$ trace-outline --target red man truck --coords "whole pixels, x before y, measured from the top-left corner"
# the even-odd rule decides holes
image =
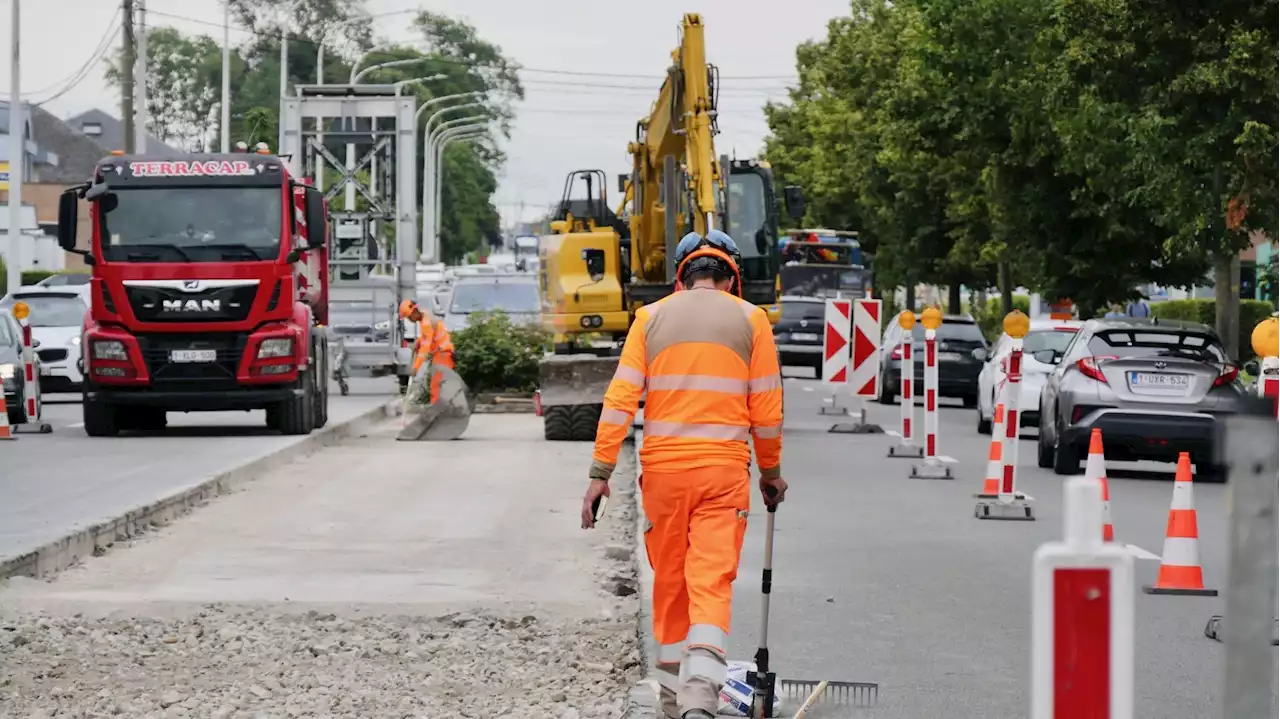
[[[284,161],[262,152],[163,156],[113,154],[98,163],[91,181],[64,192],[59,201],[58,240],[64,250],[82,255],[92,271],[90,303],[81,337],[84,429],[89,436],[113,436],[123,429],[163,429],[168,411],[266,410],[266,424],[286,434],[305,435],[327,423],[328,349],[323,325],[327,323],[326,207],[322,192],[290,176]],[[88,249],[76,248],[78,201],[88,201],[92,240]]]

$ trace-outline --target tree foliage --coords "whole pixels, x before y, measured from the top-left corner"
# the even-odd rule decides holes
[[[783,182],[803,185],[809,198],[806,224],[857,230],[876,255],[877,285],[887,287],[917,282],[990,287],[1002,262],[1010,268],[1013,282],[1053,296],[1073,297],[1085,311],[1133,297],[1139,284],[1189,285],[1202,279],[1210,262],[1245,247],[1250,229],[1274,230],[1277,219],[1277,0],[1177,3],[1135,0],[852,0],[850,15],[830,21],[826,38],[800,45],[795,56],[799,79],[787,102],[765,107],[771,131],[764,151]]]
[[[288,33],[288,75],[290,84],[316,83],[320,42],[324,43],[323,78],[326,83],[346,83],[358,58],[360,71],[394,60],[420,60],[415,63],[375,69],[363,75],[361,82],[386,84],[441,75],[435,81],[404,84],[404,92],[422,101],[470,91],[483,95],[483,106],[446,112],[437,119],[437,123],[472,114],[489,118],[492,134],[508,135],[514,103],[523,98],[516,65],[466,23],[427,11],[416,14],[411,25],[421,40],[390,44],[373,36],[372,19],[362,0],[298,0],[294,4],[272,0],[231,0],[232,21],[253,33],[247,41],[232,49],[231,142],[277,144],[279,128],[281,36]],[[186,35],[172,28],[158,27],[148,33],[148,130],[161,140],[186,149],[209,151],[220,145],[221,45],[207,35]],[[445,261],[455,261],[471,250],[484,248],[500,234],[499,215],[491,200],[497,185],[495,173],[505,159],[492,140],[450,144],[443,161],[442,248]],[[107,81],[119,88],[121,63],[119,56],[108,62]],[[345,154],[341,138],[326,136],[328,149],[339,158]],[[420,170],[425,149],[420,141],[415,168]],[[335,172],[326,172],[327,188],[341,176]],[[457,102],[441,103],[437,110]]]

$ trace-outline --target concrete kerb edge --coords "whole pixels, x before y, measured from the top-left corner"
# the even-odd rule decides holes
[[[397,399],[379,405],[342,422],[333,423],[297,442],[259,456],[242,465],[206,478],[196,484],[87,527],[77,529],[32,551],[0,562],[0,582],[15,576],[46,578],[81,561],[85,557],[99,555],[116,543],[141,535],[154,525],[162,525],[192,511],[215,497],[224,494],[270,470],[349,438],[366,426],[380,419],[398,415],[401,400]]]
[[[634,685],[629,694],[628,719],[662,719],[658,682],[654,674],[654,658],[656,650],[656,642],[653,632],[652,604],[654,575],[644,550],[644,539],[647,520],[644,513],[639,482],[640,465],[639,450],[642,444],[642,431],[637,427],[630,442],[635,461],[636,481],[632,495],[634,503],[635,531],[635,558],[639,590],[639,599],[637,635],[640,657],[645,677]]]

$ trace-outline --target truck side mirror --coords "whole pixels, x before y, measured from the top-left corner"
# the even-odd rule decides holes
[[[606,258],[604,249],[592,248],[582,249],[582,257],[586,265],[587,270],[592,282],[597,282],[601,280],[605,273],[605,262]]]
[[[304,213],[308,236],[308,249],[318,249],[324,247],[327,240],[327,220],[323,193],[314,188],[308,187],[304,196]]]
[[[68,252],[76,251],[78,213],[78,188],[72,188],[62,192],[59,199],[58,214],[58,227],[57,236],[59,247]]]
[[[791,185],[784,188],[784,201],[787,213],[793,219],[797,221],[801,220],[804,216],[805,212],[805,200],[803,190],[800,186]]]

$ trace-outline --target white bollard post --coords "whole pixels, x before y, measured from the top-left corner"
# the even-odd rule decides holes
[[[914,379],[913,344],[912,330],[915,324],[914,312],[903,311],[896,320],[903,331],[903,337],[900,349],[901,357],[900,375],[901,393],[901,411],[902,425],[899,445],[890,448],[888,456],[900,458],[923,458],[923,449],[914,443],[915,428],[913,423],[914,403]]]
[[[980,498],[975,509],[975,516],[981,519],[992,519],[1033,521],[1035,517],[1032,504],[1033,498],[1017,491],[1015,482],[1020,430],[1019,402],[1021,387],[1021,373],[1023,340],[1029,329],[1029,318],[1018,309],[1006,316],[1003,327],[1012,342],[1003,394],[1005,431],[1001,454],[1003,465],[998,494],[995,499]]]
[[[938,380],[937,371],[937,344],[936,331],[942,322],[942,312],[935,307],[931,307],[922,312],[922,322],[925,326],[924,409],[925,441],[924,464],[912,467],[909,477],[923,479],[954,479],[950,469],[939,460],[937,452],[937,432],[938,428],[937,409]]]
[[[19,320],[22,334],[21,360],[23,364],[23,405],[26,422],[13,428],[14,432],[33,433],[48,433],[52,431],[51,426],[40,417],[42,407],[39,398],[40,394],[38,388],[39,374],[36,370],[30,323],[28,319],[30,308],[26,303],[18,301],[13,305],[12,312],[15,318]]]
[[[1078,719],[1082,717],[1132,719],[1134,699],[1134,557],[1123,547],[1103,542],[1097,529],[1102,519],[1101,485],[1097,482],[1074,476],[1064,486],[1064,541],[1043,544],[1034,555],[1032,585],[1032,719]]]

